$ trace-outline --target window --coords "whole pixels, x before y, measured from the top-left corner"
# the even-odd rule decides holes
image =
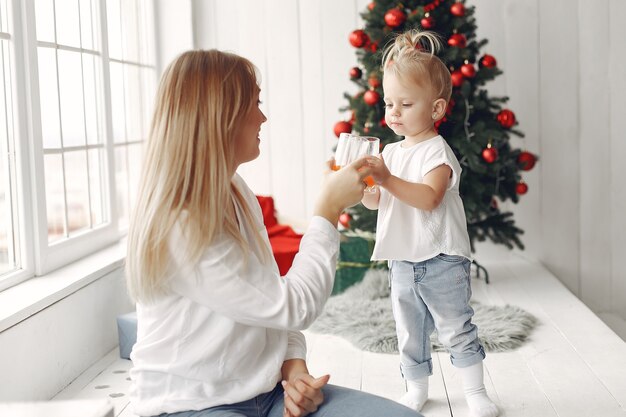
[[[16,84],[14,74],[14,52],[13,47],[14,39],[10,16],[11,10],[8,0],[0,0],[0,277],[23,270],[23,252],[21,242],[21,214],[24,208],[17,205],[21,200],[20,189],[18,185],[17,154],[17,146],[19,142],[15,124],[15,115],[16,105],[14,101]]]
[[[7,277],[32,268],[38,275],[64,265],[118,240],[125,232],[137,182],[142,143],[148,132],[148,124],[156,81],[152,0],[0,0],[0,40],[2,44],[1,114],[0,176],[0,289],[7,286]],[[14,97],[20,96],[14,91],[24,91],[27,98],[25,115],[17,114]],[[10,27],[23,27],[23,43],[11,33]],[[31,229],[21,220],[28,211],[34,219]],[[8,76],[17,69],[17,73],[25,73],[23,83]],[[20,185],[19,176],[21,168],[31,180]],[[12,61],[11,49],[24,59]],[[19,140],[31,146],[16,149]],[[23,26],[10,23],[20,18]]]

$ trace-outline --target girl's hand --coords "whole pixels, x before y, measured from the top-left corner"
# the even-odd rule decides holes
[[[376,157],[372,156],[367,158],[367,163],[371,170],[371,174],[375,182],[379,185],[384,186],[384,182],[391,176],[390,172],[384,161],[382,153]]]
[[[315,378],[309,374],[302,373],[296,376],[289,381],[282,381],[282,385],[284,389],[284,417],[303,417],[311,413],[315,412],[324,400],[322,389],[328,382],[330,375],[325,375],[319,378]]]

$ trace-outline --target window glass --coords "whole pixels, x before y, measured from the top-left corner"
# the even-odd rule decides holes
[[[15,157],[15,142],[13,118],[13,110],[10,48],[8,40],[0,40],[0,47],[0,186],[0,275],[20,268],[19,223],[16,195],[17,191]],[[7,23],[3,16],[6,14],[6,2],[2,1],[0,5],[2,29],[7,29]]]
[[[41,119],[41,129],[44,149],[49,148],[61,148],[61,137],[59,113],[59,101],[56,62],[56,54],[54,49],[43,47],[38,48],[40,109]]]
[[[79,6],[78,0],[54,0],[54,9],[56,25],[56,43],[67,46],[80,47],[80,21]]]
[[[54,2],[51,0],[34,0],[35,7],[36,23],[36,36],[38,41],[55,42]]]

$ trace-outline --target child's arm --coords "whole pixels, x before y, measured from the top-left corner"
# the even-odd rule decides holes
[[[387,189],[394,196],[407,204],[419,209],[430,211],[438,207],[443,199],[451,173],[450,167],[446,165],[442,165],[430,171],[424,178],[424,183],[417,183],[409,182],[394,176],[390,176],[380,185]]]
[[[380,196],[380,189],[377,187],[375,187],[375,191],[370,193],[364,193],[361,203],[367,208],[371,210],[375,210],[378,209]]]
[[[391,174],[380,155],[376,162],[373,158],[367,162],[373,168],[372,174],[376,182],[381,186],[385,188],[395,197],[407,204],[419,209],[430,211],[438,207],[442,200],[449,183],[449,179],[452,173],[451,168],[447,165],[441,165],[433,169],[425,175],[423,183],[415,183],[404,180]]]

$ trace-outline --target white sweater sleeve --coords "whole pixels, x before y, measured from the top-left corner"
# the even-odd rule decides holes
[[[174,292],[233,320],[248,325],[291,330],[306,329],[321,313],[324,305],[332,290],[334,279],[339,242],[339,233],[325,218],[313,217],[301,242],[299,250],[288,273],[282,279],[273,265],[263,265],[251,250],[246,260],[243,252],[235,241],[229,237],[221,238],[204,252],[198,264],[193,269],[179,264],[169,287]],[[176,248],[176,241],[170,241],[170,248]]]
[[[306,359],[306,355],[307,351],[306,346],[306,341],[304,336],[301,332],[297,331],[289,331],[288,336],[288,342],[287,351],[284,360],[295,359]]]

